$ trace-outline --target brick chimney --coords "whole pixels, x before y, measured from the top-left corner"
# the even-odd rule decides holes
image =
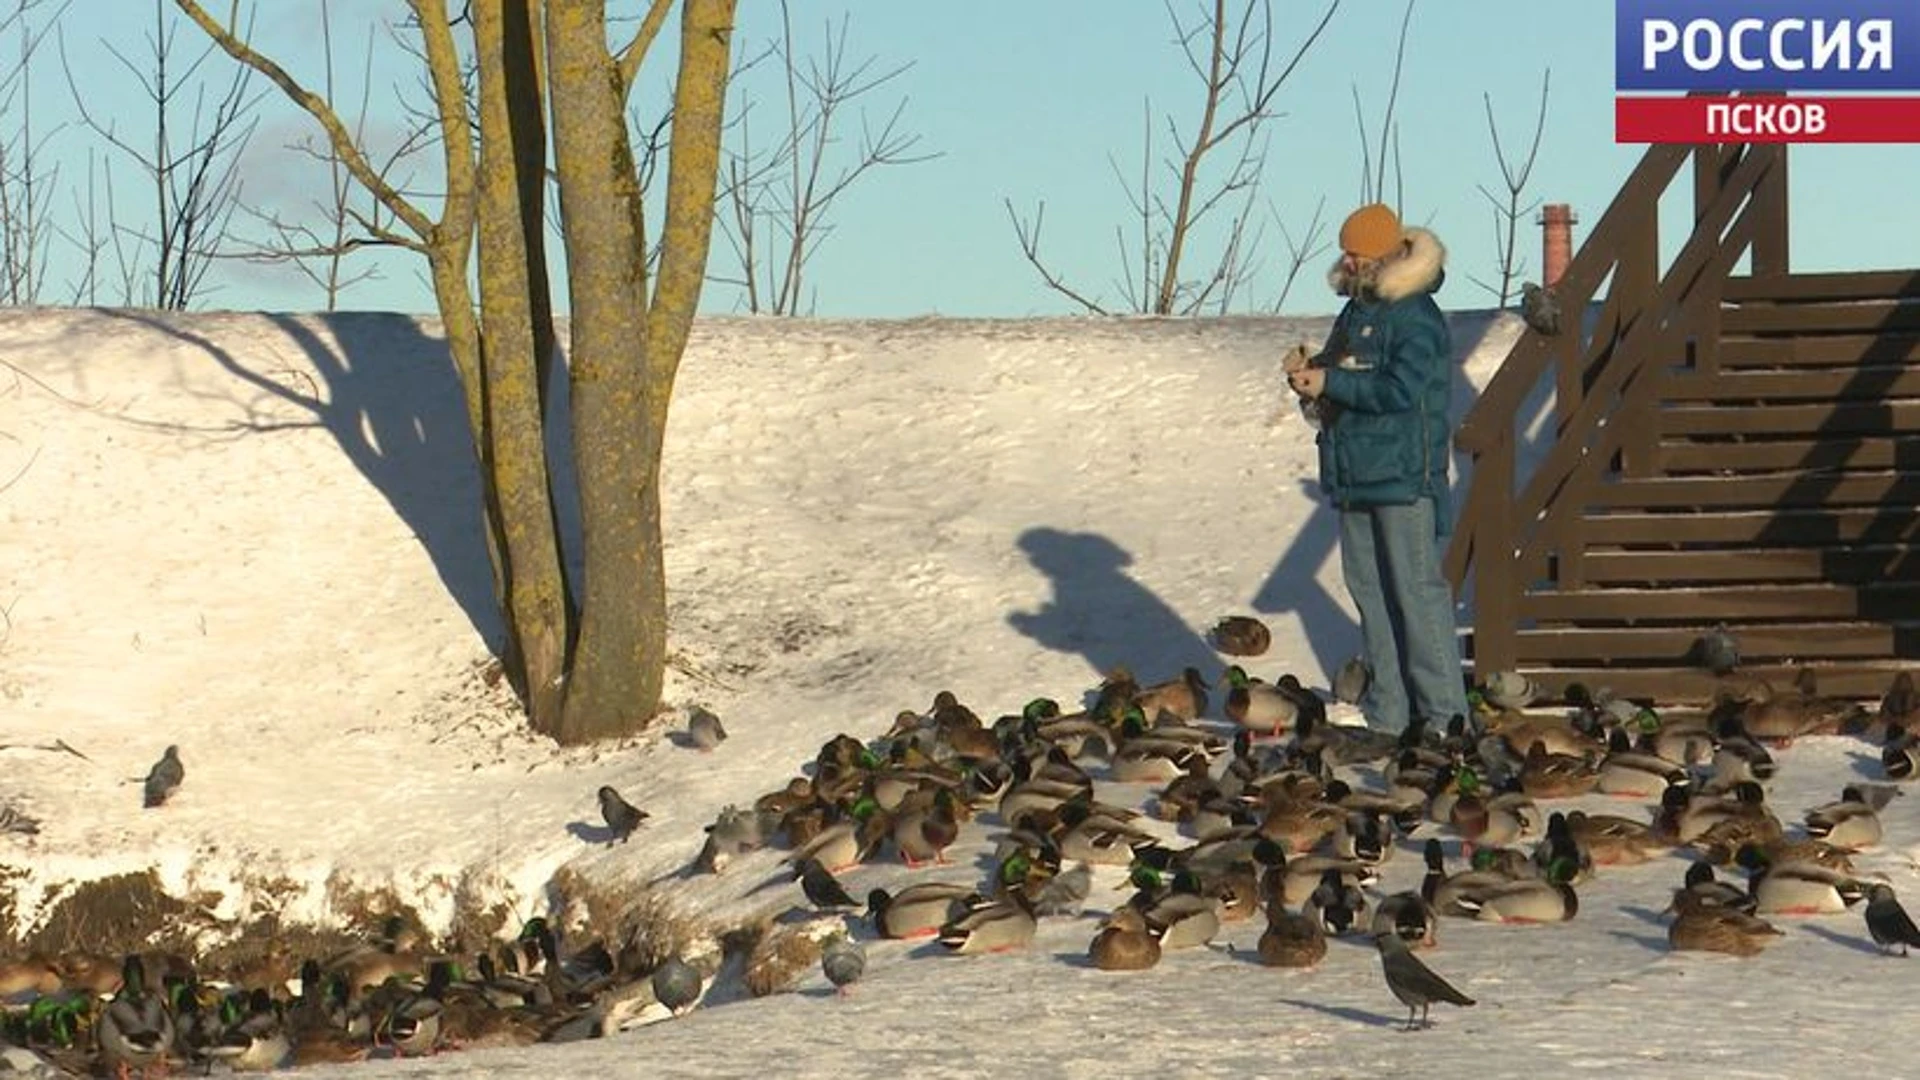
[[[1543,228],[1543,285],[1550,287],[1558,282],[1572,258],[1573,250],[1571,227],[1577,220],[1569,204],[1553,203],[1542,207],[1538,220]]]

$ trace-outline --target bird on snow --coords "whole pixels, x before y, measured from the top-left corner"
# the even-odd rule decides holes
[[[180,759],[178,747],[170,745],[166,749],[161,759],[153,765],[144,782],[144,807],[151,808],[163,805],[184,780],[184,767]]]
[[[1244,657],[1256,657],[1264,654],[1271,645],[1271,631],[1263,622],[1250,616],[1234,615],[1221,618],[1212,630],[1210,636],[1216,650],[1226,655]]]
[[[1410,1010],[1405,1031],[1431,1025],[1427,1014],[1431,1004],[1436,1001],[1461,1006],[1473,1006],[1475,1001],[1449,984],[1412,953],[1408,941],[1391,931],[1376,934],[1374,939],[1382,962],[1384,974],[1390,990]],[[1415,1010],[1419,1013],[1418,1025],[1415,1020]]]
[[[815,907],[821,909],[847,908],[856,909],[862,907],[845,889],[834,875],[819,860],[812,858],[803,858],[794,865],[793,878],[800,881],[806,898]]]
[[[1903,957],[1907,954],[1909,946],[1920,946],[1920,931],[1899,901],[1892,887],[1883,883],[1875,883],[1868,888],[1865,919],[1868,930],[1876,944],[1884,951],[1897,944]]]
[[[719,717],[710,711],[703,708],[695,707],[689,716],[687,730],[690,743],[695,747],[703,751],[711,751],[727,738],[727,733]]]
[[[1337,700],[1350,705],[1358,705],[1370,686],[1372,676],[1370,668],[1363,657],[1357,655],[1348,659],[1336,672],[1332,682],[1332,690]]]
[[[599,805],[604,822],[611,833],[608,843],[626,842],[632,833],[649,815],[626,801],[612,786],[604,785],[597,790]]]
[[[846,994],[849,987],[861,977],[865,969],[866,957],[863,947],[843,932],[830,938],[824,943],[821,955],[822,970],[828,980],[840,994]]]
[[[1520,311],[1526,325],[1542,335],[1551,336],[1557,335],[1561,329],[1561,313],[1557,293],[1550,287],[1543,287],[1531,281],[1522,284]]]

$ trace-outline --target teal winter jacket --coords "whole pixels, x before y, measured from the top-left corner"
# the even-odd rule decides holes
[[[1428,230],[1408,229],[1408,249],[1381,269],[1375,287],[1350,298],[1336,319],[1324,350],[1313,362],[1327,370],[1321,406],[1322,426],[1317,438],[1322,490],[1335,505],[1345,508],[1411,503],[1424,495],[1436,499],[1437,518],[1445,531],[1451,434],[1449,415],[1453,376],[1450,328],[1432,295],[1443,279],[1445,250]]]

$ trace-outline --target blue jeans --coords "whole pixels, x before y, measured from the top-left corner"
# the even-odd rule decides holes
[[[1426,719],[1429,731],[1444,732],[1453,715],[1468,715],[1452,594],[1441,568],[1442,548],[1433,499],[1424,497],[1415,503],[1340,510],[1341,559],[1345,582],[1360,615],[1365,654],[1373,676],[1361,706],[1370,727],[1387,731],[1402,731],[1416,713]]]

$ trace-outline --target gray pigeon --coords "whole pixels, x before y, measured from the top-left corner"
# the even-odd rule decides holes
[[[1724,676],[1734,671],[1740,663],[1740,652],[1738,644],[1725,623],[1720,623],[1699,638],[1696,647],[1700,665],[1717,676]]]
[[[626,842],[632,833],[649,815],[626,801],[612,786],[602,785],[597,792],[601,815],[611,833],[608,843]]]
[[[1898,900],[1892,887],[1882,882],[1869,886],[1865,911],[1866,925],[1873,940],[1884,951],[1897,944],[1901,956],[1907,956],[1909,946],[1920,946],[1920,931]]]
[[[1054,874],[1041,887],[1033,899],[1034,913],[1039,916],[1058,915],[1078,915],[1091,892],[1092,872],[1090,865],[1083,862]]]
[[[1365,659],[1357,655],[1348,659],[1335,673],[1332,683],[1332,691],[1337,700],[1350,705],[1358,705],[1370,687],[1372,673]]]
[[[1430,1026],[1428,1012],[1431,1003],[1436,1001],[1461,1006],[1472,1006],[1476,1002],[1453,987],[1412,954],[1409,943],[1396,933],[1386,932],[1374,935],[1389,990],[1410,1009],[1405,1031]],[[1418,1010],[1418,1024],[1414,1018]]]
[[[701,997],[703,981],[700,972],[676,954],[669,957],[658,966],[651,975],[651,985],[656,999],[675,1016],[684,1015]]]
[[[164,804],[184,780],[184,767],[179,757],[178,746],[169,745],[166,749],[161,759],[153,765],[144,782],[144,806],[150,809]]]
[[[727,738],[727,733],[719,717],[710,711],[700,707],[695,707],[689,716],[687,729],[689,740],[693,746],[702,751],[711,751]]]
[[[1550,287],[1544,287],[1532,282],[1525,282],[1522,287],[1520,310],[1524,321],[1533,330],[1543,335],[1554,336],[1561,332],[1561,313],[1557,293]]]
[[[34,835],[39,833],[39,821],[31,816],[13,806],[0,806],[0,834],[11,834]]]
[[[864,948],[842,932],[830,938],[824,944],[821,957],[822,970],[828,980],[842,994],[847,993],[849,987],[863,975],[866,959]]]

